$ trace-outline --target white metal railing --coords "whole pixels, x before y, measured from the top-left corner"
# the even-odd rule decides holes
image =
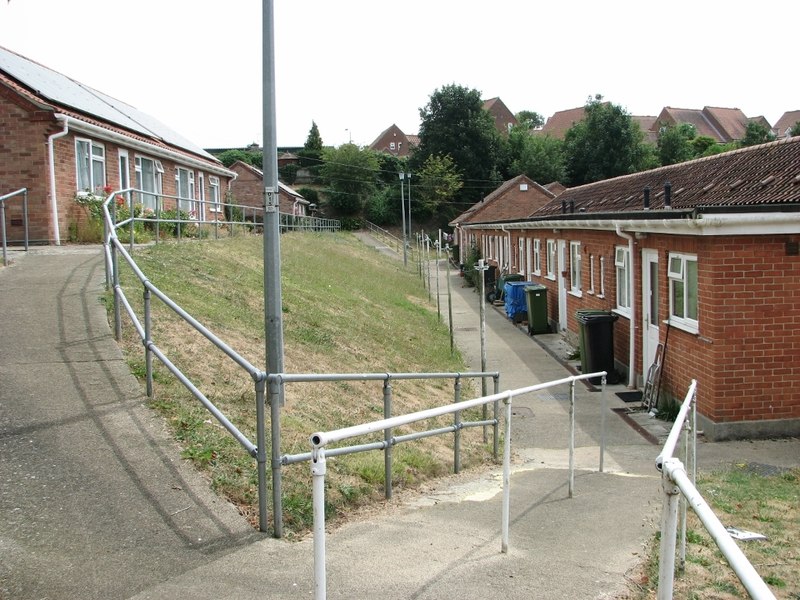
[[[369,221],[365,221],[368,231],[383,241],[396,252],[400,253],[403,248],[403,240],[399,238],[390,232]]]
[[[693,380],[661,452],[656,459],[656,467],[662,474],[662,487],[664,494],[660,535],[658,600],[672,600],[675,574],[676,542],[678,537],[679,507],[681,503],[680,561],[681,569],[685,563],[686,543],[686,502],[690,505],[701,522],[713,539],[751,598],[758,600],[774,600],[774,595],[733,539],[695,486],[696,472],[696,398],[697,382]],[[685,436],[686,461],[691,461],[691,477],[681,461],[673,456],[682,431],[687,427],[691,432],[691,441]]]
[[[29,248],[28,209],[27,198],[27,188],[22,188],[13,192],[0,196],[0,234],[2,237],[2,244],[3,264],[8,267],[7,244],[6,221],[6,201],[12,198],[22,195],[23,211],[24,239],[24,247],[27,252]]]
[[[569,483],[569,498],[573,497],[574,473],[575,395],[575,381],[601,376],[602,388],[602,399],[601,412],[606,413],[606,371],[601,371],[547,382],[494,394],[452,404],[326,432],[317,432],[311,436],[311,458],[313,521],[315,600],[325,600],[327,593],[325,522],[325,501],[326,447],[330,444],[403,426],[493,403],[503,402],[505,406],[504,422],[503,487],[501,526],[501,553],[508,553],[509,516],[510,512],[510,477],[512,401],[514,397],[565,384],[570,384]],[[604,420],[600,453],[600,469],[602,473],[605,441],[605,423]]]

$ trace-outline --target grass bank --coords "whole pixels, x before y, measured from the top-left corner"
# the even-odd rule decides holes
[[[291,373],[428,372],[454,372],[466,370],[460,354],[450,352],[449,334],[416,273],[398,261],[373,251],[350,234],[287,233],[281,236],[282,274],[282,312],[284,320],[285,371]],[[260,237],[246,235],[218,241],[202,240],[163,244],[136,251],[135,258],[149,280],[254,365],[265,368],[263,289],[263,243]],[[155,360],[155,397],[149,404],[163,415],[182,448],[182,454],[208,476],[211,486],[238,506],[254,524],[257,519],[257,480],[254,461],[159,362]],[[160,302],[153,300],[153,340],[251,441],[256,439],[253,381],[200,335],[177,318]],[[312,432],[383,418],[382,382],[288,384],[281,420],[283,454],[309,451],[309,437]],[[356,507],[381,499],[384,482],[382,453],[372,452],[329,460],[328,512],[332,519],[343,518]],[[396,447],[392,478],[396,488],[409,487],[452,470],[452,436],[431,438]],[[284,468],[284,520],[287,531],[297,533],[307,530],[312,522],[310,470],[306,463]],[[402,414],[453,401],[452,381],[393,381],[393,414]],[[123,345],[127,359],[135,375],[144,377],[144,358],[141,343],[130,325],[126,324]],[[463,435],[464,467],[489,460],[479,430],[466,430]],[[141,289],[133,275],[122,268],[123,287],[141,315]]]

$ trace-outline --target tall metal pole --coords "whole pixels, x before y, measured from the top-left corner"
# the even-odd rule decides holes
[[[479,259],[478,264],[474,269],[479,272],[480,286],[479,284],[480,294],[480,341],[481,363],[481,372],[486,372],[487,361],[486,342],[485,300],[485,281],[484,272],[488,269],[488,265],[484,263],[484,259]],[[482,387],[482,396],[487,396],[487,387],[485,377],[481,377]]]
[[[263,241],[264,283],[266,365],[268,374],[282,373],[284,369],[281,272],[277,154],[274,52],[274,0],[262,0],[263,12],[263,92],[263,180],[264,190]],[[274,394],[275,386],[270,386],[266,400],[270,405],[273,419],[282,403],[280,392]],[[280,489],[280,469],[273,469],[273,489]],[[274,457],[281,442],[273,437],[272,444]],[[276,523],[278,513],[276,509],[274,517]],[[280,527],[276,527],[276,535],[279,535]]]
[[[405,173],[400,171],[399,176],[401,184],[401,208],[402,218],[403,240],[403,254],[404,266],[407,267],[407,247],[406,224],[405,202],[404,197],[404,181]]]
[[[407,201],[408,211],[408,230],[409,240],[411,237],[412,228],[411,211],[411,172],[407,173],[408,179],[408,192],[407,196],[408,202]]]

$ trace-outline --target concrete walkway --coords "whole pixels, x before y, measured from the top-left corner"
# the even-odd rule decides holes
[[[254,599],[314,597],[312,538],[291,542],[257,536],[232,507],[209,494],[207,482],[185,467],[159,420],[144,407],[140,387],[127,370],[109,330],[100,298],[103,266],[98,250],[85,253],[26,256],[0,274],[0,511],[0,598]],[[656,528],[660,512],[660,481],[654,467],[659,426],[643,433],[618,416],[627,407],[613,392],[625,387],[609,385],[604,473],[598,472],[601,413],[600,393],[577,385],[575,497],[567,497],[568,387],[515,398],[512,434],[515,461],[511,484],[510,546],[507,555],[500,552],[501,483],[498,469],[447,477],[415,495],[400,495],[390,504],[327,535],[327,597],[445,599],[611,598],[626,588],[625,574],[639,561]],[[529,337],[496,310],[487,310],[488,370],[500,370],[503,390],[566,377],[568,368],[551,354],[558,337]],[[798,439],[772,442],[702,444],[700,466],[753,460],[778,466],[797,466],[800,455]],[[451,274],[454,331],[457,343],[474,370],[480,367],[478,295]],[[440,274],[441,307],[448,318],[444,265]]]

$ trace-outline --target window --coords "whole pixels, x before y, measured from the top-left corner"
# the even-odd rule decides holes
[[[600,284],[600,292],[598,295],[599,298],[604,298],[605,296],[604,278],[605,270],[605,257],[601,255],[600,260],[600,272],[599,276]]]
[[[395,142],[390,142],[390,150],[393,151],[395,150],[396,146]]]
[[[698,332],[698,281],[697,260],[696,256],[683,254],[671,254],[669,256],[669,272],[668,270],[670,301],[670,323],[693,332]]]
[[[581,246],[580,242],[570,242],[570,291],[574,294],[580,295],[581,291]]]
[[[556,240],[548,239],[546,243],[547,245],[546,265],[547,273],[547,277],[551,279],[555,279],[556,261]]]
[[[631,306],[631,292],[629,284],[630,280],[630,255],[629,248],[622,246],[618,246],[615,250],[616,288],[616,296],[617,310],[624,314],[630,314]]]
[[[221,212],[220,197],[220,189],[219,178],[215,176],[209,176],[209,193],[208,200],[210,204],[210,209],[215,212]]]
[[[77,190],[80,192],[101,192],[106,185],[105,166],[105,151],[104,146],[87,139],[80,139],[76,138],[76,162]]]
[[[205,200],[206,200],[206,195],[204,175],[202,172],[198,172],[197,177],[197,183],[198,217],[201,221],[206,221],[206,216],[207,208]]]
[[[590,255],[590,287],[588,291],[589,294],[595,294],[595,289],[594,285],[595,281],[595,259],[594,255]]]
[[[136,188],[141,190],[139,201],[144,207],[155,211],[158,207],[158,197],[162,192],[163,178],[164,170],[160,161],[141,156],[135,156]]]
[[[179,210],[190,213],[191,216],[196,217],[194,198],[195,187],[194,172],[183,168],[178,167],[176,170],[176,187],[178,199],[178,206]]]
[[[128,152],[125,150],[119,150],[118,157],[120,189],[125,189],[130,188],[130,169]],[[124,194],[126,199],[130,199],[130,191]]]
[[[523,275],[524,278],[527,278],[526,266],[525,261],[525,242],[524,238],[519,238],[518,240],[517,269],[519,274]]]
[[[539,239],[533,239],[533,263],[532,268],[533,274],[537,275],[541,275],[540,261],[541,257],[541,247]]]

